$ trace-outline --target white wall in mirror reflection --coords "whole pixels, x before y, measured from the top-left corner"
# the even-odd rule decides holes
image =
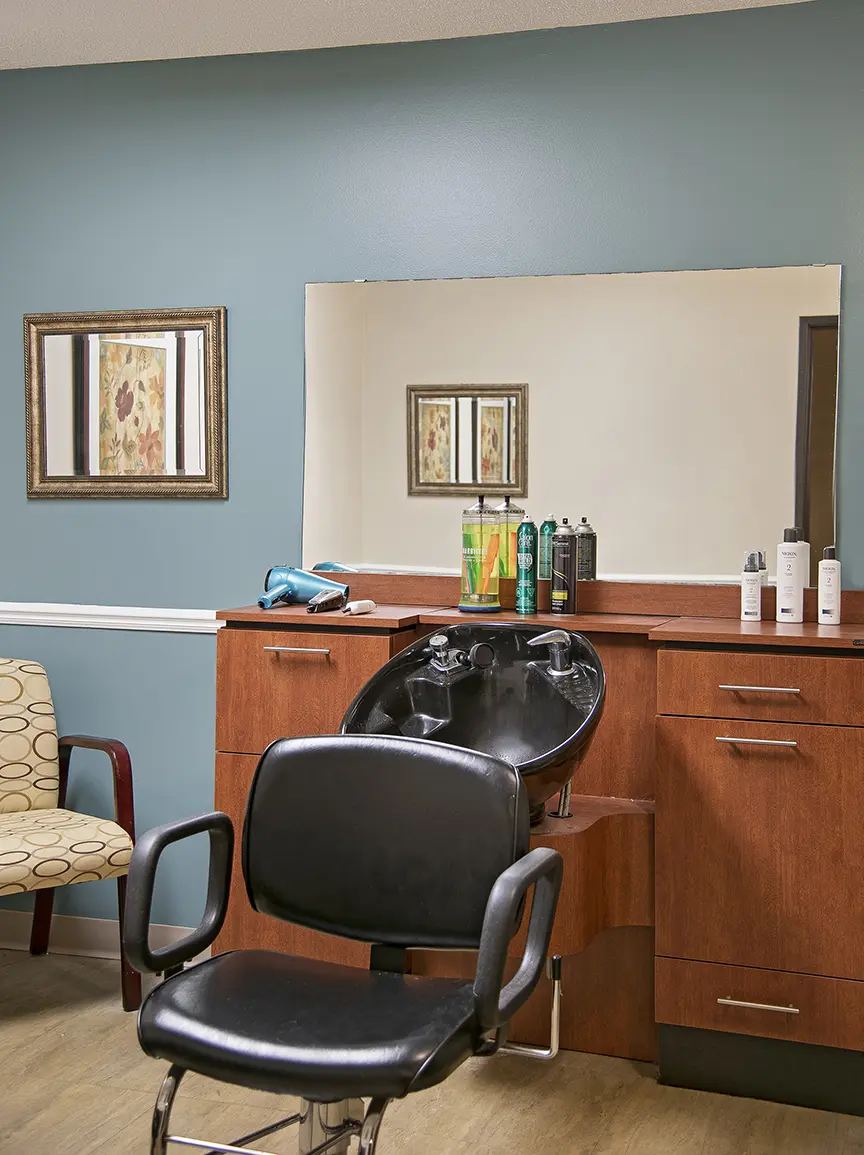
[[[599,576],[734,581],[747,549],[772,548],[795,516],[795,462],[800,318],[840,314],[840,266],[320,285],[307,286],[306,337],[306,429],[303,565],[334,559],[368,569],[459,573],[460,513],[472,501],[459,497],[407,496],[406,386],[521,381],[530,387],[528,497],[519,500],[539,523],[547,515],[589,518],[599,535]]]

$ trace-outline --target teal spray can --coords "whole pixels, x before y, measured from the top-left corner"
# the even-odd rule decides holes
[[[552,575],[552,538],[557,529],[557,523],[552,515],[548,515],[541,525],[539,533],[538,560],[538,576],[540,580],[550,580]]]
[[[538,533],[536,526],[532,519],[526,514],[518,528],[517,534],[516,567],[516,612],[522,614],[532,614],[537,612]]]

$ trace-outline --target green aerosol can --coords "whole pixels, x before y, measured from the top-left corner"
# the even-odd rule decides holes
[[[537,612],[538,531],[534,521],[526,514],[518,527],[516,557],[516,593],[515,598],[516,612],[522,614],[532,614]]]
[[[538,561],[538,576],[540,580],[550,580],[552,575],[552,539],[557,529],[557,524],[553,515],[548,515],[540,527],[539,534]]]

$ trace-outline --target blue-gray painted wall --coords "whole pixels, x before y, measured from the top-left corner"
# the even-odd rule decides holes
[[[214,636],[81,629],[0,626],[0,654],[35,658],[49,671],[60,732],[120,737],[129,746],[133,761],[137,828],[140,832],[166,820],[213,809],[215,642]],[[196,923],[203,908],[206,885],[206,845],[203,837],[171,848],[160,870],[154,912],[156,921],[185,926]],[[79,749],[72,754],[68,806],[87,813],[111,816],[113,807],[111,767],[106,756]],[[55,905],[58,912],[100,917],[116,917],[116,884],[111,881],[61,888]],[[0,905],[28,907],[29,896],[0,900]]]
[[[787,7],[463,41],[0,74],[0,599],[213,608],[251,601],[269,564],[299,561],[302,461],[303,287],[308,281],[590,272],[838,262],[844,265],[840,461],[840,542],[847,585],[864,586],[864,529],[858,500],[864,420],[864,5],[858,0],[816,0]],[[25,312],[225,304],[229,315],[229,502],[29,502],[25,501],[21,316]],[[107,731],[128,740],[135,762],[140,827],[210,805],[212,797],[213,638],[0,626],[0,653],[36,657],[48,664],[63,729]],[[154,914],[163,921],[192,922],[200,905],[192,852],[170,863]],[[108,915],[113,910],[110,888],[69,888],[62,909]],[[79,801],[108,802],[95,762],[81,773]]]

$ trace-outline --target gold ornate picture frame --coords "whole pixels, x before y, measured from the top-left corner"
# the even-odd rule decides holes
[[[136,498],[227,498],[227,309],[222,306],[202,308],[39,314],[24,316],[27,498],[131,497]],[[74,392],[63,377],[61,391],[51,382],[51,405],[62,410],[62,464],[49,460],[49,423],[55,443],[60,418],[49,410],[45,364],[57,354],[46,355],[46,340],[61,338],[62,357],[72,365],[66,376],[77,384]],[[195,367],[194,394],[183,388],[185,364]]]
[[[409,496],[463,496],[469,494],[528,496],[528,385],[512,384],[407,385],[407,456]]]

